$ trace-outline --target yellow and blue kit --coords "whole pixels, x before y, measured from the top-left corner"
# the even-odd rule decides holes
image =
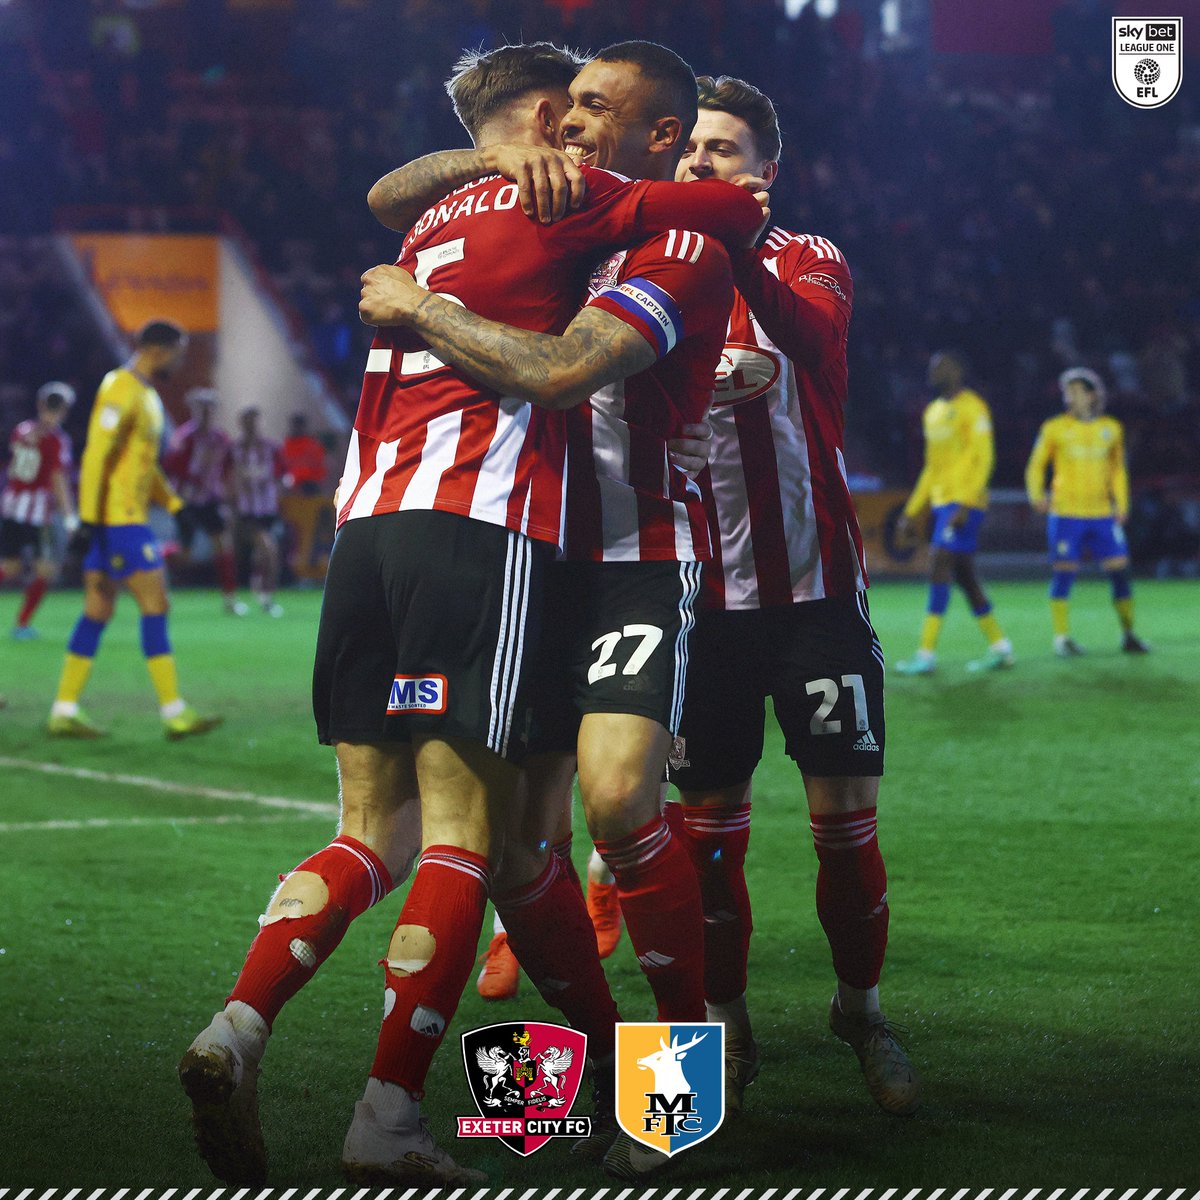
[[[922,420],[925,445],[924,466],[904,510],[909,518],[918,516],[929,504],[934,514],[933,544],[958,553],[973,553],[977,546],[979,527],[988,504],[988,484],[994,464],[994,448],[991,415],[986,402],[973,390],[964,388],[949,398],[939,396],[926,407]],[[966,520],[954,526],[951,521],[961,507],[969,510]]]
[[[1128,551],[1122,524],[1129,510],[1129,482],[1125,462],[1123,429],[1119,421],[1107,415],[1085,420],[1068,413],[1047,420],[1042,426],[1026,469],[1026,488],[1031,503],[1038,505],[1046,498],[1046,469],[1052,470],[1047,538],[1053,572],[1050,593],[1053,629],[1057,639],[1069,636],[1068,600],[1073,581],[1085,553],[1089,553],[1110,575],[1114,602],[1122,628],[1128,633],[1133,627],[1132,587],[1128,567]]]
[[[100,386],[90,419],[86,445],[81,462],[79,505],[81,521],[100,527],[84,559],[84,568],[102,571],[119,580],[135,571],[155,569],[163,565],[157,544],[148,524],[149,504],[156,503],[175,513],[183,504],[164,476],[158,461],[164,421],[162,400],[152,385],[124,366],[107,373]]]

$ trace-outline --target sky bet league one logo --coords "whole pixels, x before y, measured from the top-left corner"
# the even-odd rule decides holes
[[[616,1026],[616,1083],[618,1124],[632,1139],[670,1156],[697,1145],[715,1133],[724,1120],[724,1024],[621,1023]]]
[[[1122,98],[1134,107],[1155,108],[1164,105],[1176,95],[1182,82],[1182,17],[1113,17],[1112,22],[1113,41],[1112,58],[1112,76],[1114,85]]]
[[[587,1036],[569,1028],[552,1024],[518,1022],[492,1025],[461,1035],[467,1080],[480,1117],[458,1117],[458,1137],[497,1137],[514,1152],[527,1157],[554,1137],[582,1138],[591,1134],[591,1118],[569,1116],[580,1087],[586,1056]]]

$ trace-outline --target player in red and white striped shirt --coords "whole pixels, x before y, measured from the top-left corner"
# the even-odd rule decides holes
[[[27,585],[12,636],[19,641],[37,637],[30,623],[58,567],[47,543],[48,528],[56,510],[70,524],[76,516],[67,475],[71,460],[70,440],[61,427],[76,394],[69,384],[55,382],[44,385],[37,393],[37,419],[21,421],[10,436],[10,453],[5,485],[0,497],[0,584],[20,574],[24,558],[32,558],[33,576]]]
[[[230,446],[230,471],[236,512],[240,523],[252,531],[253,546],[251,585],[264,612],[273,617],[282,617],[283,611],[274,598],[279,572],[279,551],[274,532],[279,520],[279,486],[284,470],[280,443],[261,434],[261,411],[252,405],[239,413],[240,436]]]
[[[232,534],[229,528],[228,499],[232,443],[228,434],[214,422],[219,397],[212,388],[193,388],[186,397],[193,417],[173,432],[163,465],[185,505],[174,517],[183,553],[190,555],[196,532],[203,530],[212,540],[216,570],[223,594],[225,610],[232,615],[245,616],[248,607],[236,597],[237,582]]]
[[[492,814],[512,806],[515,775],[504,759],[520,759],[527,734],[529,660],[537,637],[538,574],[561,537],[562,418],[438,361],[438,349],[406,329],[387,328],[374,339],[340,496],[339,529],[326,586],[314,675],[314,703],[321,739],[337,746],[344,835],[283,882],[224,1012],[196,1039],[181,1065],[208,1160],[222,1179],[260,1177],[266,1166],[253,1103],[254,1079],[272,1019],[339,942],[349,921],[381,897],[408,869],[397,850],[419,781],[423,851],[385,961],[386,1004],[375,1063],[343,1148],[343,1167],[352,1180],[460,1183],[479,1181],[479,1173],[460,1168],[438,1147],[418,1117],[425,1077],[471,970],[488,890]],[[433,287],[525,327],[562,332],[578,306],[594,259],[645,234],[663,189],[686,208],[697,189],[629,183],[602,171],[591,173],[589,204],[555,226],[541,226],[523,215],[517,186],[493,177],[467,182],[513,159],[499,142],[549,145],[576,65],[565,53],[544,47],[511,47],[465,58],[450,90],[480,150],[459,152],[467,164],[458,190],[424,214],[406,240],[400,263]],[[524,887],[495,897],[515,925],[538,931],[526,964],[573,1023],[611,1040],[617,1015],[597,958],[582,898],[553,855]],[[609,317],[625,338],[596,345],[579,370],[580,397],[654,357],[646,334]],[[373,308],[393,275],[413,283],[406,272],[385,266],[366,273],[361,313],[370,322],[389,323]],[[709,189],[728,229],[745,224],[748,211],[735,188]],[[203,1095],[214,1072],[234,1095],[214,1116]],[[243,1066],[227,1069],[226,1049]]]
[[[919,1104],[919,1080],[879,1008],[878,989],[889,920],[885,871],[876,836],[876,808],[883,763],[883,655],[869,619],[862,543],[843,461],[843,416],[847,393],[846,345],[854,287],[843,254],[829,239],[768,226],[754,250],[733,254],[736,293],[712,411],[713,441],[709,468],[701,473],[715,553],[705,572],[705,604],[693,638],[687,699],[669,773],[684,803],[668,805],[673,827],[686,835],[701,879],[706,915],[705,979],[709,1018],[727,1023],[727,1104],[736,1109],[760,1065],[744,998],[751,915],[744,874],[750,819],[751,778],[763,751],[764,701],[770,695],[790,754],[802,772],[818,859],[817,910],[831,947],[838,983],[829,1014],[832,1031],[857,1051],[871,1095],[886,1111],[907,1115]],[[737,178],[747,187],[766,190],[775,178],[781,141],[774,109],[766,95],[738,79],[701,77],[699,118],[680,167],[679,179]]]

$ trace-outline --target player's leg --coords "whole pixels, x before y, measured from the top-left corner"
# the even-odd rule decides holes
[[[257,1073],[270,1029],[286,1002],[307,982],[340,941],[349,922],[406,877],[421,844],[419,801],[411,746],[387,727],[386,702],[396,663],[392,629],[373,561],[356,542],[357,527],[349,537],[338,536],[331,562],[318,633],[312,702],[321,743],[336,744],[341,808],[338,837],[287,874],[271,899],[226,1006],[193,1042],[180,1064],[181,1080],[191,1099],[198,1147],[216,1175],[228,1182],[262,1184],[266,1174],[266,1155],[257,1110]]]
[[[237,577],[235,551],[230,525],[219,505],[214,504],[209,507],[208,522],[206,526],[213,548],[215,569],[222,594],[225,609],[231,616],[246,616],[247,606],[237,599]]]
[[[893,1030],[879,1010],[878,985],[887,943],[889,919],[886,872],[876,833],[878,795],[886,744],[883,653],[870,621],[865,593],[795,605],[792,637],[777,636],[783,670],[773,690],[777,718],[784,733],[787,751],[801,770],[807,795],[812,833],[819,864],[816,889],[817,912],[830,947],[838,987],[829,1011],[832,1031],[856,1050],[872,1097],[889,1113],[913,1113],[919,1101],[919,1082]]]
[[[202,716],[189,706],[180,695],[177,669],[170,641],[168,625],[170,605],[164,570],[159,566],[151,569],[135,571],[129,574],[125,581],[141,612],[140,631],[141,647],[158,702],[165,735],[171,740],[204,733],[220,725],[223,718],[215,716]]]
[[[343,1172],[357,1182],[472,1183],[483,1176],[458,1166],[436,1143],[419,1119],[428,1068],[452,1018],[473,965],[490,883],[490,860],[500,849],[501,814],[514,803],[517,764],[524,755],[533,649],[538,639],[542,582],[548,551],[518,533],[442,512],[403,512],[365,519],[376,540],[379,574],[391,617],[395,649],[394,682],[383,707],[389,719],[412,733],[422,810],[422,854],[385,958],[385,1006],[374,1065],[343,1146]]]
[[[931,539],[930,583],[925,617],[922,626],[918,647],[912,658],[898,662],[895,667],[898,673],[906,675],[919,675],[932,674],[936,668],[936,651],[941,629],[950,599],[953,574],[953,556],[946,543],[955,533],[949,522],[955,506],[940,506],[934,510],[934,527]]]
[[[117,593],[117,582],[96,564],[84,569],[84,600],[83,611],[71,634],[63,667],[48,723],[48,731],[55,736],[92,738],[104,735],[103,731],[93,724],[81,708],[79,702],[89,677],[102,635],[114,612]],[[85,565],[93,556],[93,551],[89,550]]]
[[[1151,649],[1134,631],[1134,607],[1131,570],[1124,530],[1118,522],[1105,519],[1095,522],[1094,538],[1096,546],[1096,557],[1100,560],[1102,568],[1109,576],[1112,593],[1112,600],[1122,632],[1122,652],[1142,655]]]
[[[504,816],[504,851],[494,882],[493,899],[515,956],[546,1002],[560,1011],[572,1026],[588,1035],[590,1057],[603,1060],[612,1054],[618,1013],[600,964],[579,882],[565,870],[552,841],[561,831],[564,796],[570,804],[575,757],[568,753],[539,753],[526,759],[516,802]]]
[[[1074,581],[1078,572],[1081,549],[1079,542],[1078,521],[1052,513],[1047,519],[1047,537],[1051,568],[1049,596],[1053,634],[1054,653],[1060,657],[1075,657],[1083,654],[1083,650],[1070,635],[1069,601]]]
[[[33,560],[33,571],[25,590],[13,634],[19,641],[38,637],[31,624],[33,618],[57,572],[57,565],[50,552],[47,528],[35,527],[31,532],[29,549]],[[0,582],[4,578],[0,572]]]
[[[744,868],[750,833],[751,778],[762,754],[765,719],[764,699],[772,658],[780,650],[777,637],[766,637],[764,612],[700,612],[689,643],[688,686],[678,733],[669,759],[668,778],[679,789],[680,803],[667,803],[665,810],[672,831],[687,846],[700,883],[704,915],[704,980],[707,1017],[726,1025],[725,1081],[727,1111],[741,1112],[745,1089],[759,1075],[759,1055],[747,1006],[747,965],[753,922]]]
[[[271,527],[274,519],[262,519],[256,523],[254,535],[255,572],[257,581],[257,599],[264,612],[273,617],[282,616],[282,609],[275,601],[275,593],[278,581],[279,563],[279,552]]]

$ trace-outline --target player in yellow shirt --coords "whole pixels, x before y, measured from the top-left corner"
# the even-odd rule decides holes
[[[934,524],[931,539],[931,581],[927,610],[918,649],[911,659],[896,663],[898,673],[910,675],[932,674],[936,667],[936,645],[951,593],[951,581],[956,582],[964,593],[989,645],[985,656],[966,665],[973,671],[1006,668],[1014,662],[1011,643],[1001,628],[976,573],[974,559],[980,529],[988,503],[988,485],[994,460],[991,414],[986,402],[974,391],[964,386],[967,372],[964,358],[954,351],[940,351],[930,359],[928,381],[939,393],[922,414],[926,462],[903,512],[898,531],[903,535],[926,506],[932,506]]]
[[[101,383],[91,416],[81,467],[79,494],[80,542],[86,549],[84,556],[84,610],[70,638],[65,663],[47,727],[53,736],[93,738],[103,735],[80,708],[79,699],[87,682],[102,633],[113,613],[120,583],[125,583],[141,611],[141,640],[167,738],[175,739],[205,732],[220,723],[220,718],[199,716],[180,696],[167,630],[168,597],[160,550],[147,522],[149,503],[158,503],[174,513],[183,505],[157,464],[164,421],[162,402],[151,381],[178,368],[187,350],[187,336],[182,329],[166,321],[152,321],[139,332],[133,357],[123,366],[109,372]]]
[[[1077,657],[1084,652],[1069,633],[1069,595],[1084,554],[1088,550],[1110,576],[1113,601],[1123,633],[1122,651],[1139,655],[1150,650],[1133,630],[1133,603],[1128,551],[1123,529],[1129,506],[1129,486],[1125,461],[1123,427],[1119,421],[1103,413],[1106,395],[1102,379],[1092,370],[1077,368],[1062,373],[1059,382],[1067,412],[1043,423],[1026,469],[1026,487],[1032,508],[1048,515],[1047,533],[1052,570],[1050,597],[1055,653],[1062,657]],[[1053,470],[1050,497],[1046,495],[1046,468]]]

